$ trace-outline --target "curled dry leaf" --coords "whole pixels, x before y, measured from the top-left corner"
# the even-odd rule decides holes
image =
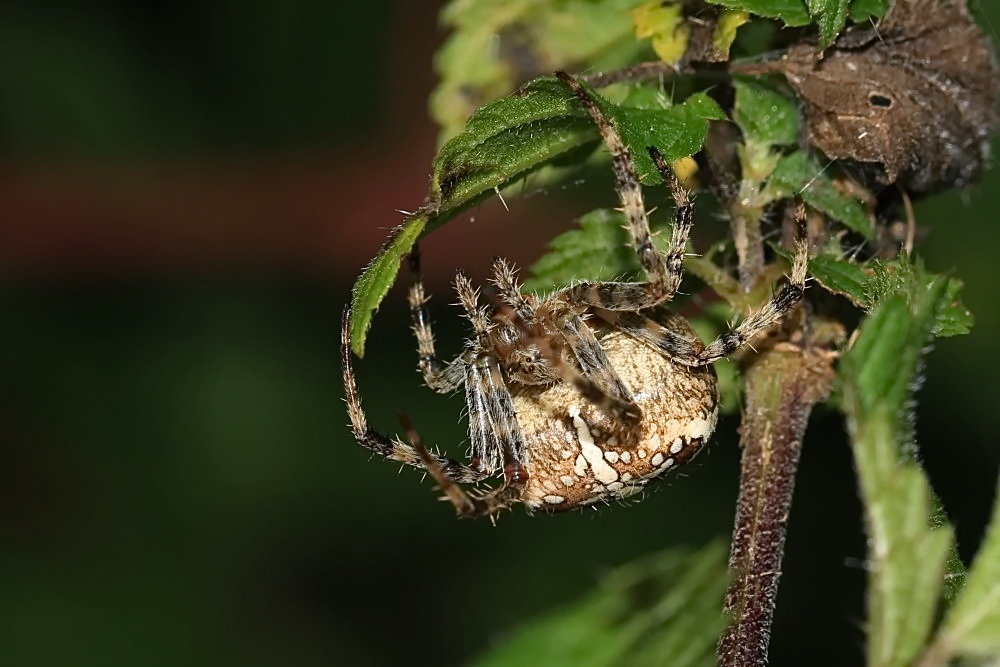
[[[916,193],[967,185],[979,177],[989,154],[989,138],[997,124],[998,67],[992,44],[972,19],[963,0],[897,0],[876,27],[856,26],[846,32],[825,53],[818,53],[812,44],[796,44],[777,61],[749,64],[733,63],[731,72],[754,74],[781,73],[803,99],[810,142],[832,159],[847,159],[881,165],[880,181],[895,182]]]

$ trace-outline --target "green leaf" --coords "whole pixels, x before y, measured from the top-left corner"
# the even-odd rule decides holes
[[[845,26],[849,8],[850,0],[805,0],[813,20],[817,23],[819,30],[820,48],[825,49],[833,42]]]
[[[733,112],[733,120],[742,131],[745,144],[758,144],[769,149],[774,146],[792,145],[797,143],[799,128],[799,115],[794,101],[762,83],[754,80],[737,78],[733,82],[735,89],[735,100]]]
[[[430,193],[424,206],[405,221],[382,247],[356,284],[352,296],[351,346],[359,356],[363,355],[365,338],[374,312],[395,280],[401,260],[411,249],[420,236],[432,230],[511,182],[575,149],[595,144],[599,135],[591,120],[564,85],[553,77],[531,82],[515,93],[485,106],[470,118],[464,131],[443,146],[433,164]]]
[[[869,239],[874,239],[874,230],[862,204],[856,199],[841,192],[826,174],[822,166],[803,151],[797,151],[781,158],[766,187],[773,199],[787,198],[797,194],[809,205],[837,220]]]
[[[931,630],[953,544],[952,529],[937,516],[935,501],[929,483],[915,459],[911,406],[920,362],[940,310],[947,300],[947,280],[938,278],[922,291],[914,280],[906,296],[897,293],[879,300],[841,364],[845,408],[864,503],[869,536],[868,663],[869,667],[900,667],[911,664],[923,647]]]
[[[835,258],[828,255],[820,255],[809,260],[809,275],[830,292],[844,296],[857,306],[868,309],[872,306],[867,299],[866,288],[869,276],[859,264],[843,259]]]
[[[973,314],[962,304],[959,295],[964,283],[953,277],[944,278],[926,272],[920,262],[913,262],[903,257],[888,262],[875,260],[867,264],[859,264],[849,260],[828,255],[819,255],[809,260],[809,275],[830,292],[844,296],[857,306],[869,311],[882,301],[892,296],[901,295],[909,301],[917,298],[939,280],[945,280],[945,290],[931,330],[933,337],[947,337],[969,333],[974,322]],[[775,252],[791,262],[791,254],[776,245],[771,245]]]
[[[630,11],[638,0],[565,0],[558,2],[543,0],[453,0],[441,12],[441,23],[452,32],[437,54],[435,64],[440,82],[430,98],[432,115],[442,128],[442,138],[449,138],[460,132],[466,120],[476,108],[511,91],[525,80],[560,69],[575,69],[582,64],[597,70],[617,69],[636,61],[648,47],[635,38]]]
[[[443,146],[434,161],[429,199],[436,209],[435,224],[446,221],[466,208],[482,194],[492,192],[497,188],[572,149],[596,141],[598,135],[594,125],[562,82],[549,76],[532,82],[510,95],[480,108],[468,121],[464,131]]]
[[[741,130],[744,140],[741,150],[742,171],[745,179],[761,183],[775,170],[781,155],[772,148],[794,144],[798,141],[799,115],[794,102],[760,82],[738,78],[734,80],[735,94],[733,120]]]
[[[709,667],[715,665],[715,644],[724,625],[721,609],[728,579],[726,571],[726,544],[715,541],[698,551],[675,549],[652,555],[621,567],[608,576],[597,590],[569,606],[528,622],[497,649],[472,663],[477,667],[498,667],[530,665],[572,665],[576,667],[643,667],[669,664],[673,667]]]
[[[961,302],[959,295],[964,285],[959,278],[949,278],[945,304],[938,313],[938,317],[933,332],[936,337],[948,337],[969,334],[974,323],[974,317],[970,310]]]
[[[959,279],[953,277],[945,279],[925,271],[921,262],[912,262],[903,257],[888,262],[874,262],[871,267],[871,277],[866,286],[866,296],[869,304],[873,305],[892,295],[903,295],[910,301],[921,298],[922,294],[940,280],[945,282],[945,291],[932,328],[933,335],[937,337],[947,337],[969,333],[974,322],[973,316],[958,297],[963,285]]]
[[[428,216],[421,211],[409,218],[406,223],[396,228],[358,279],[352,291],[352,304],[350,328],[352,349],[359,357],[364,355],[364,345],[372,317],[379,304],[394,282],[402,259],[412,248],[426,226]]]
[[[660,184],[660,176],[647,152],[648,147],[655,146],[668,162],[692,155],[701,149],[708,132],[709,120],[721,120],[726,118],[724,113],[706,93],[695,93],[680,104],[668,105],[658,109],[642,108],[613,105],[606,100],[600,99],[601,109],[615,121],[622,138],[630,148],[640,180],[645,184]]]
[[[514,93],[481,108],[468,121],[464,131],[445,144],[434,161],[430,192],[425,205],[405,222],[382,248],[356,284],[352,299],[351,346],[358,355],[363,354],[365,338],[372,316],[394,280],[401,260],[419,238],[515,180],[578,149],[587,149],[599,139],[596,127],[570,91],[558,79],[547,77],[533,81]],[[708,130],[708,119],[724,117],[721,110],[705,93],[698,93],[679,104],[657,109],[625,108],[594,95],[605,112],[616,125],[633,152],[641,175],[646,168],[647,180],[658,183],[659,177],[645,149],[652,144],[670,161],[688,156],[700,149]]]
[[[869,22],[875,22],[885,14],[889,5],[889,0],[852,0],[850,3],[850,16],[852,20],[858,23]]]
[[[736,38],[738,29],[749,21],[749,16],[747,12],[724,8],[720,11],[718,21],[713,36],[713,45],[717,52],[723,57],[728,60],[730,49]]]
[[[652,0],[632,10],[632,16],[636,37],[641,39],[650,38],[653,50],[662,61],[675,65],[683,56],[687,47],[690,29],[683,15],[683,8],[681,4],[664,3],[659,0]]]
[[[584,215],[579,222],[579,228],[562,233],[550,242],[549,251],[531,267],[533,277],[525,282],[524,288],[530,291],[541,292],[559,289],[584,275],[589,280],[605,281],[639,273],[640,267],[636,253],[631,247],[624,214],[618,210],[598,209]]]
[[[979,656],[1000,657],[1000,488],[998,488],[993,511],[993,517],[986,536],[967,576],[965,584],[949,611],[944,621],[939,641],[949,655],[953,654]]]
[[[712,4],[734,9],[746,11],[764,17],[781,19],[787,26],[803,26],[814,22],[804,0],[707,0]]]

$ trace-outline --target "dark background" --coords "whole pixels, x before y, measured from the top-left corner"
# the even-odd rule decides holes
[[[433,3],[374,0],[346,5],[328,0],[120,2],[31,1],[0,6],[0,662],[12,665],[454,665],[495,644],[535,613],[574,599],[610,567],[657,548],[729,534],[738,475],[735,418],[724,419],[709,451],[638,505],[554,517],[505,514],[499,523],[456,521],[416,473],[368,459],[346,430],[337,357],[338,319],[352,282],[393,225],[422,200],[436,138],[426,112],[433,51],[442,38]],[[918,205],[919,222],[931,230],[921,249],[931,269],[961,275],[977,324],[971,336],[941,341],[928,360],[917,422],[926,466],[958,531],[961,554],[972,556],[988,517],[1000,458],[997,263],[1000,170],[971,191],[937,196]],[[810,425],[797,489],[773,642],[773,665],[862,664],[864,543],[851,463],[840,418],[821,410]],[[457,264],[479,281],[496,253],[530,265],[550,237],[587,209],[559,192],[513,201],[509,215],[493,202],[429,238],[424,255],[444,350],[456,350],[462,334],[446,283]],[[421,390],[402,291],[394,289],[376,320],[358,378],[375,426],[393,431],[396,407],[405,406],[429,441],[463,450],[462,401]],[[568,188],[578,200],[585,183]]]

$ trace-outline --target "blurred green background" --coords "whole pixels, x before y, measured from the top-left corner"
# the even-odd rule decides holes
[[[339,313],[354,279],[404,209],[416,207],[424,195],[435,139],[424,101],[433,83],[431,56],[440,40],[435,3],[223,0],[156,2],[31,0],[0,6],[0,513],[0,663],[9,665],[452,665],[491,647],[537,612],[572,601],[610,567],[657,548],[729,534],[738,475],[735,418],[724,419],[709,451],[637,505],[554,517],[508,514],[493,528],[488,521],[456,521],[417,474],[372,460],[350,438],[342,405],[337,347]],[[978,320],[971,336],[939,342],[927,365],[917,420],[926,466],[955,524],[963,557],[973,555],[988,517],[1000,456],[996,403],[1000,397],[998,265],[1000,170],[974,189],[921,201],[917,218],[930,232],[921,249],[932,270],[951,269],[966,281],[965,300]],[[821,410],[810,425],[798,482],[773,640],[772,665],[861,665],[865,544],[850,458],[840,418]],[[587,209],[557,190],[512,202],[512,214],[491,203],[432,236],[423,250],[443,350],[456,350],[463,335],[446,289],[456,264],[480,280],[495,253],[529,265],[554,233]],[[393,431],[396,407],[406,407],[427,439],[462,452],[461,397],[443,398],[420,388],[402,291],[395,289],[377,317],[358,378],[375,426]],[[990,4],[980,14],[1000,26],[1000,9]],[[567,186],[578,199],[587,183]]]

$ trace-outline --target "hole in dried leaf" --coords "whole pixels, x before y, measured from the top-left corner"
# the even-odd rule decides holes
[[[893,102],[891,98],[875,93],[870,94],[868,99],[870,104],[876,107],[889,108],[892,106]]]

